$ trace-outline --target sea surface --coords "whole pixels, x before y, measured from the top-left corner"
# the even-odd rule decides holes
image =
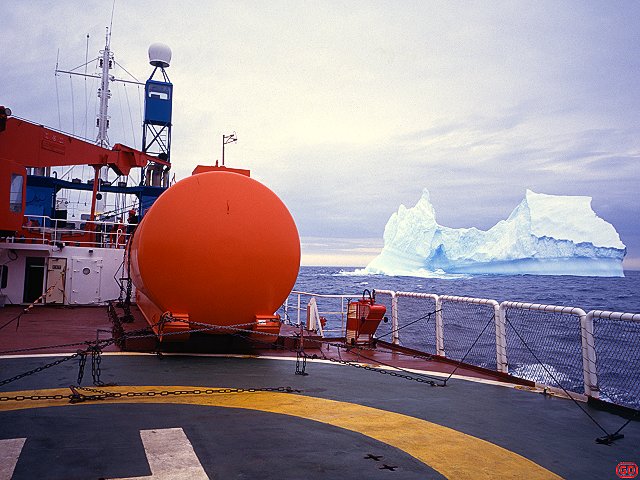
[[[632,313],[640,313],[640,271],[626,271],[624,278],[525,275],[517,276],[491,275],[436,275],[432,278],[376,275],[365,275],[354,267],[301,267],[294,290],[317,294],[346,295],[353,300],[361,298],[365,290],[385,290],[492,299],[498,302],[511,301],[580,308],[586,312],[597,310]],[[508,309],[506,329],[508,372],[519,377],[581,393],[584,389],[581,326],[579,316],[565,314]],[[630,407],[640,408],[640,322],[624,322],[607,319],[594,319],[594,346],[597,362],[598,383],[601,398]],[[444,349],[447,357],[487,368],[497,369],[495,323],[492,307],[453,302],[442,305],[444,332]],[[401,345],[436,354],[435,323],[435,302],[429,299],[402,298],[398,299],[398,332]],[[344,336],[345,316],[339,312],[344,311],[347,299],[317,297],[320,315],[326,318],[327,336]],[[293,323],[306,320],[306,307],[310,297],[301,295],[298,311],[298,295],[290,295],[286,316]],[[392,334],[391,321],[379,325],[376,337],[391,341]],[[391,319],[390,295],[378,294],[378,302],[387,306],[387,317]]]
[[[493,299],[499,302],[506,301],[514,301],[576,307],[586,310],[603,310],[621,312],[640,313],[640,271],[625,271],[625,277],[590,277],[523,275],[516,276],[494,275],[443,276],[431,278],[376,275],[358,275],[358,269],[351,267],[301,267],[294,290],[316,293],[335,294],[362,294],[363,289],[378,289],[463,296]]]

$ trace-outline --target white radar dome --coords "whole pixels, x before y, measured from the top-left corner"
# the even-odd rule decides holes
[[[150,46],[148,51],[149,59],[150,64],[154,66],[164,68],[169,67],[171,59],[172,53],[170,47],[164,44],[160,43],[155,43]]]

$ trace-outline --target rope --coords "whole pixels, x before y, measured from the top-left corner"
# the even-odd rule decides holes
[[[588,412],[582,407],[555,377],[538,357],[516,329],[508,318],[508,315],[505,311],[505,319],[516,335],[525,347],[534,358],[542,367],[545,371],[571,400],[598,428],[604,432],[607,438],[613,438],[613,436]]]
[[[55,77],[55,86],[57,103],[58,117],[58,129],[60,130],[62,129],[61,122],[61,118],[60,103],[59,96],[58,79],[57,81],[58,76],[56,72]],[[56,69],[57,71],[58,64],[58,60],[56,63]],[[58,51],[58,56],[59,54],[59,49]]]
[[[57,281],[47,289],[44,293],[25,308],[16,316],[1,326],[0,327],[0,331],[4,328],[15,321],[17,321],[16,330],[19,328],[19,323],[21,316],[29,312],[32,308],[49,294],[57,285],[62,277],[59,277]]]
[[[636,419],[640,417],[640,410],[636,410],[635,414],[630,417],[617,431],[607,437],[612,439],[621,438],[622,438],[620,433],[631,421],[635,421]],[[596,440],[596,441],[601,440],[601,438]],[[607,443],[605,442],[598,442],[601,443]]]
[[[71,98],[72,114],[72,132],[74,136],[75,134],[75,107],[74,98],[73,87],[73,83],[71,75],[69,75],[70,83]]]
[[[436,313],[442,311],[440,310],[435,310],[424,315],[416,320],[406,324],[378,337],[375,338],[380,339],[397,332],[404,328],[414,324],[422,320],[426,319],[430,319],[432,315],[436,314]]]
[[[121,115],[121,122],[123,135],[125,144],[128,144],[127,130],[124,128],[125,122],[123,107],[122,102],[122,95],[117,95],[118,99],[119,108]],[[120,84],[120,86],[123,90],[125,88],[123,84]]]
[[[476,338],[472,344],[458,363],[454,369],[450,374],[444,381],[445,385],[452,377],[462,364],[468,355],[475,346],[489,325],[493,322],[495,322],[495,314],[493,314],[478,336]]]
[[[126,85],[125,84],[124,88],[129,114],[132,133],[133,139],[133,145],[136,150],[137,148],[137,144],[134,126],[133,122],[132,111],[128,94],[128,89]]]

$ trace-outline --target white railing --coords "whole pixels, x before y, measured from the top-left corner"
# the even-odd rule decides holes
[[[307,307],[312,297],[315,298],[318,305],[319,305],[318,299],[322,299],[335,302],[332,306],[337,307],[327,310],[323,310],[318,307],[317,313],[319,317],[334,317],[339,316],[340,320],[340,328],[335,327],[328,329],[323,327],[318,321],[318,333],[323,336],[329,333],[333,333],[344,334],[346,323],[347,308],[349,300],[360,298],[361,294],[347,295],[317,294],[307,292],[293,291],[285,301],[283,307],[285,314],[285,318],[292,319],[291,310],[295,310],[295,322],[299,327],[302,323],[303,314],[306,322],[307,319]],[[307,300],[303,305],[302,298],[307,298]],[[293,295],[293,306],[290,300]],[[337,303],[339,300],[339,308]]]
[[[127,231],[127,225],[120,222],[98,221],[83,220],[79,221],[64,219],[58,219],[40,215],[25,215],[25,223],[21,229],[28,235],[7,238],[5,241],[19,243],[28,242],[42,244],[52,244],[58,242],[64,242],[73,246],[113,248],[124,248],[130,235]]]
[[[598,398],[598,384],[596,368],[596,361],[593,331],[593,321],[588,321],[586,312],[579,308],[505,301],[500,304],[501,322],[505,323],[507,309],[518,309],[523,310],[547,312],[573,316],[578,318],[580,323],[580,331],[582,358],[583,382],[585,395]]]
[[[595,370],[593,379],[603,397],[607,400],[617,403],[627,403],[640,410],[640,333],[640,314],[593,310],[587,313],[585,320],[585,328],[593,333],[594,361]],[[620,351],[629,351],[630,355],[621,358]],[[594,375],[600,367],[600,376]],[[609,371],[613,372],[613,376],[609,375]],[[621,386],[621,380],[625,384]],[[611,381],[616,377],[616,381]]]
[[[398,292],[387,290],[375,290],[376,296],[383,298],[390,297],[391,331],[385,335],[391,335],[391,343],[400,345],[401,319],[405,319],[405,324],[417,317],[417,311],[425,311],[424,307],[416,308],[415,303],[403,318],[398,299],[407,298],[428,302],[428,317],[436,321],[427,328],[434,328],[436,355],[445,357],[452,346],[446,344],[445,332],[449,330],[466,329],[471,331],[469,338],[479,339],[492,322],[494,332],[489,336],[496,340],[485,341],[485,355],[491,350],[495,356],[495,370],[526,378],[532,375],[514,370],[510,372],[509,355],[518,363],[525,354],[537,358],[548,375],[528,379],[545,386],[556,387],[545,382],[555,381],[562,387],[563,380],[570,386],[566,389],[577,393],[575,387],[581,384],[586,396],[597,399],[603,390],[598,374],[598,352],[607,353],[609,363],[626,362],[631,366],[624,373],[634,377],[628,381],[631,392],[622,392],[634,408],[640,406],[640,338],[640,314],[600,311],[585,312],[581,308],[506,301],[500,303],[496,300],[412,292]],[[332,329],[319,330],[321,335],[334,331],[344,334],[348,300],[357,300],[361,295],[324,295],[293,291],[295,307],[288,299],[284,306],[286,312],[293,308],[297,313],[297,325],[302,324],[302,311],[306,311],[308,299],[316,298],[319,315],[338,315],[340,320],[338,329],[336,322],[332,322]],[[325,299],[340,300],[340,309],[321,310],[321,305]],[[627,324],[629,332],[624,346],[615,340],[620,336],[620,324]],[[594,319],[603,322],[599,327],[603,332],[606,327],[608,338],[603,334],[598,337],[594,331]],[[605,378],[605,396],[608,400],[616,396],[608,392],[612,387]],[[526,327],[530,331],[528,340],[524,339],[518,330]],[[536,344],[540,352],[537,356],[527,343]],[[529,315],[520,326],[515,320],[523,315]],[[492,359],[486,358],[480,366],[492,363]],[[465,306],[475,306],[476,310],[464,310]],[[543,350],[554,349],[553,355]],[[508,345],[508,332],[512,340]],[[571,348],[566,347],[572,342]]]

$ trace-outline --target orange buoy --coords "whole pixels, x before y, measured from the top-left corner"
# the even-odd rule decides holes
[[[190,321],[225,326],[256,322],[256,316],[271,315],[280,307],[292,289],[298,274],[300,262],[300,240],[294,220],[285,205],[270,189],[248,176],[227,171],[209,171],[183,179],[163,193],[145,215],[134,234],[130,248],[131,264],[131,277],[136,287],[161,311],[187,316]]]

